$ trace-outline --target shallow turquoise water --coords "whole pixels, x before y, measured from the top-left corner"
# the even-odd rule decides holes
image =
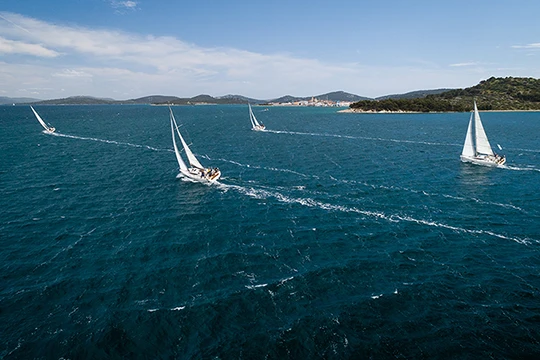
[[[268,112],[255,107],[257,118],[267,125],[268,132],[251,132],[247,106],[175,106],[174,112],[201,163],[222,169],[220,184],[209,186],[177,180],[178,169],[172,146],[167,108],[148,106],[36,106],[38,113],[58,130],[56,136],[43,133],[28,106],[0,107],[0,184],[2,217],[0,221],[0,358],[260,358],[497,358],[520,357],[540,353],[540,141],[540,113],[481,113],[491,145],[502,144],[509,166],[495,170],[458,161],[470,114],[337,114],[335,109],[270,107]]]

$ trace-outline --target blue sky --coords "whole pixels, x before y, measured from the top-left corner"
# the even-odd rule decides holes
[[[372,97],[424,89],[469,87],[492,76],[540,77],[540,1],[457,0],[444,2],[419,0],[399,1],[306,1],[208,0],[190,1],[144,0],[21,0],[13,1],[1,0],[0,8],[0,96],[48,99],[79,95],[125,99],[157,94],[189,97],[201,94],[216,96],[235,94],[261,99],[272,99],[283,95],[308,96],[341,90],[363,96]]]

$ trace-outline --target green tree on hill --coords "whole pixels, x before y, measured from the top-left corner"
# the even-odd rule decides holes
[[[420,98],[406,99],[364,100],[351,104],[350,108],[366,111],[397,111],[420,112],[460,112],[471,111],[473,100],[476,99],[479,110],[540,110],[540,80],[532,78],[516,78],[512,77],[500,78],[491,77],[470,88],[450,90],[439,94],[428,95]]]

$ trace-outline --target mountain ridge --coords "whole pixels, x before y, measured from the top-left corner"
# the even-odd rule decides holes
[[[166,104],[183,105],[212,104],[267,104],[271,103],[303,101],[313,99],[352,102],[351,109],[358,111],[399,111],[428,112],[469,111],[473,100],[477,100],[479,110],[540,110],[540,80],[534,78],[514,77],[498,78],[492,77],[471,87],[460,89],[448,89],[418,90],[402,94],[387,95],[376,98],[369,98],[341,91],[336,91],[309,97],[299,97],[288,95],[269,100],[262,100],[239,95],[230,94],[218,97],[202,94],[189,98],[161,95],[153,95],[127,100],[119,100],[86,96],[74,96],[60,99],[42,100],[27,98],[16,98],[0,97],[4,104],[60,105],[105,104],[143,104],[162,105]]]
[[[500,78],[492,77],[471,87],[460,89],[449,90],[438,94],[429,94],[425,96],[412,99],[396,99],[388,98],[381,100],[364,100],[351,104],[350,108],[354,111],[385,112],[465,112],[470,110],[475,100],[479,110],[509,111],[524,110],[540,110],[540,80],[529,77],[510,77]]]
[[[283,102],[307,100],[314,98],[336,101],[344,101],[351,102],[371,98],[349,93],[342,91],[336,91],[314,96],[302,97],[287,95],[278,98],[265,100],[252,98],[241,95],[229,94],[222,96],[215,97],[205,94],[201,94],[188,98],[183,98],[175,96],[159,95],[151,95],[133,99],[121,100],[80,95],[63,98],[44,100],[28,98],[17,98],[1,97],[5,100],[1,104],[11,104],[54,105],[88,105],[111,104],[168,104],[183,105],[206,104],[244,104],[248,103],[257,104],[265,104],[271,102]]]

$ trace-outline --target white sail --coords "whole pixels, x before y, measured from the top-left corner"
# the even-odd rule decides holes
[[[255,129],[264,129],[264,125],[261,125],[257,120],[253,112],[250,104],[248,102],[250,120],[252,124],[252,128]]]
[[[253,129],[254,128],[259,125],[259,124],[256,119],[255,115],[254,115],[250,104],[248,102],[249,112],[250,120],[252,124]]]
[[[466,137],[462,152],[462,155],[471,157],[475,155],[475,151],[473,141],[472,126],[473,128],[473,114],[471,114],[470,120],[468,126]]]
[[[180,173],[178,177],[184,177],[195,181],[209,183],[214,183],[220,178],[221,174],[220,170],[217,168],[204,168],[197,160],[185,142],[180,132],[171,108],[169,105],[172,137],[174,150],[180,169]],[[189,161],[190,165],[189,168],[183,160],[177,146],[176,135],[180,138]]]
[[[49,127],[40,116],[34,109],[31,105],[30,107],[38,121],[45,129],[46,130],[52,132],[55,130],[53,127]]]
[[[171,117],[170,119],[173,145],[175,153],[180,169],[181,170],[187,171],[187,167],[181,157],[178,149],[177,146],[175,138],[175,130],[178,134],[179,132],[175,122],[173,125],[173,118]]]
[[[176,122],[171,108],[169,107],[171,119],[173,120],[176,127],[177,132],[187,156],[189,161],[190,165],[197,168],[202,169],[204,168],[197,159],[191,151],[181,135],[176,124]]]
[[[481,121],[478,111],[477,106],[475,101],[474,103],[475,137],[476,153],[484,154],[489,155],[494,155]]]
[[[479,115],[476,103],[474,101],[474,111],[470,118],[466,137],[461,156],[461,161],[487,166],[496,167],[503,166],[506,162],[506,157],[504,156],[498,155],[493,152],[488,140]]]

